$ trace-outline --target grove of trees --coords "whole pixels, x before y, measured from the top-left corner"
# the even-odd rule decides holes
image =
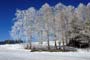
[[[32,42],[35,41],[39,41],[40,44],[43,44],[44,41],[48,41],[47,42],[48,49],[50,49],[50,41],[54,41],[54,45],[56,50],[57,48],[57,44],[60,48],[61,44],[63,44],[63,46],[67,44],[69,42],[70,38],[72,38],[78,35],[82,34],[90,36],[90,3],[86,4],[88,5],[81,4],[80,3],[78,7],[70,6],[72,5],[67,6],[63,5],[64,4],[58,3],[58,4],[54,6],[50,6],[50,5],[46,3],[39,9],[38,10],[33,7],[31,7],[25,10],[17,10],[16,15],[15,13],[16,17],[14,18],[14,22],[15,20],[13,27],[12,25],[12,30],[10,32],[11,37],[16,40],[20,40],[19,39],[29,43],[30,45],[30,49],[32,46]],[[58,45],[57,43],[58,41]]]

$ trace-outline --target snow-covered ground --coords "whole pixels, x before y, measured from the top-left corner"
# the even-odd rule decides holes
[[[79,49],[78,52],[31,52],[28,50],[26,50],[24,49],[22,44],[13,44],[15,45],[11,44],[10,45],[6,44],[8,45],[0,45],[0,60],[81,60],[79,59],[84,60],[90,60],[90,52],[83,50]]]

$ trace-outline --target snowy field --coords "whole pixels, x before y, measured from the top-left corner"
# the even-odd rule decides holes
[[[23,49],[23,48],[22,44],[17,44],[11,45],[13,44],[9,45],[8,44],[6,45],[0,45],[0,60],[81,60],[79,59],[84,60],[90,60],[90,50],[89,52],[84,50],[80,50],[79,48],[78,52],[31,52],[28,50]]]

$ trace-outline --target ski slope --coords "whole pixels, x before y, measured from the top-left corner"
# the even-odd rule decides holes
[[[88,52],[80,50],[77,52],[31,52],[28,50],[23,49],[23,46],[19,44],[13,44],[15,45],[12,44],[10,45],[0,45],[0,60],[81,60],[79,59],[84,60],[90,60],[90,52]]]

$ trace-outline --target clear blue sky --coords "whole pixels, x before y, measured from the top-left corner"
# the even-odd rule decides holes
[[[16,9],[26,9],[32,6],[36,8],[37,9],[39,9],[43,4],[47,2],[48,3],[52,6],[53,6],[58,3],[60,2],[66,5],[72,5],[76,7],[80,4],[78,3],[82,3],[86,5],[90,0],[0,0],[0,40],[3,40],[10,39],[9,31],[11,30],[11,27],[13,24],[14,23],[12,19],[16,16],[15,15]]]

